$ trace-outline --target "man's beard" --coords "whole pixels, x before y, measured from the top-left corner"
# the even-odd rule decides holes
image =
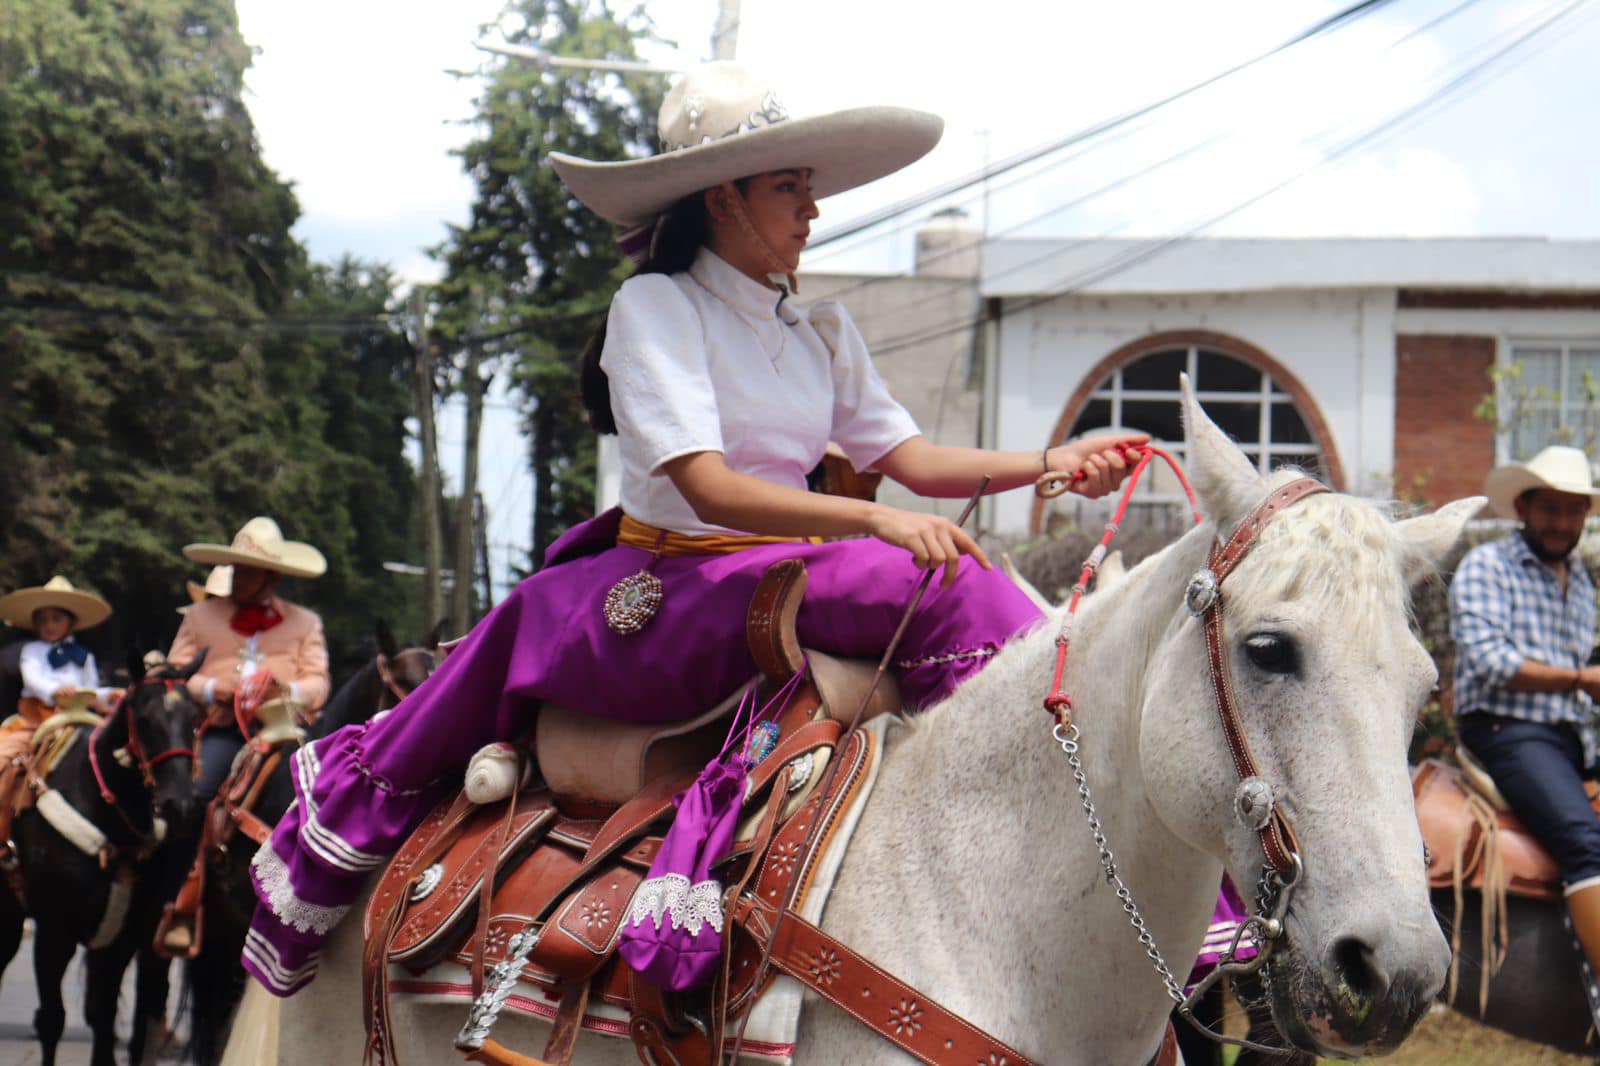
[[[1564,561],[1570,556],[1577,546],[1579,538],[1574,537],[1567,540],[1567,546],[1559,552],[1551,552],[1546,548],[1543,539],[1531,533],[1525,525],[1521,531],[1523,539],[1531,552],[1543,562],[1548,564]]]

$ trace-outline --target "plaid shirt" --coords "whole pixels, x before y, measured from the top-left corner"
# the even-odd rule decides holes
[[[1458,649],[1453,678],[1456,714],[1483,712],[1547,724],[1576,723],[1589,761],[1594,761],[1595,747],[1591,719],[1594,704],[1582,693],[1510,691],[1504,688],[1525,660],[1575,670],[1585,664],[1595,641],[1596,589],[1590,575],[1575,554],[1569,562],[1565,596],[1555,572],[1534,555],[1519,532],[1470,550],[1458,568],[1450,589],[1451,630]]]

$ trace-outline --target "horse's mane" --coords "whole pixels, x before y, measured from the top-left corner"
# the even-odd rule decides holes
[[[1381,619],[1408,614],[1411,605],[1404,573],[1414,564],[1408,543],[1396,533],[1391,517],[1376,505],[1350,496],[1322,493],[1306,498],[1279,513],[1261,532],[1257,548],[1241,562],[1237,576],[1227,584],[1226,600],[1243,616],[1259,616],[1276,603],[1312,598],[1338,612],[1340,625],[1358,640],[1376,638]],[[1298,470],[1279,470],[1268,481],[1273,489],[1304,475]]]

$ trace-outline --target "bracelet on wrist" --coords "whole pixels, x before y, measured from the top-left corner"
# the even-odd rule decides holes
[[[1050,467],[1048,453],[1051,447],[1047,444],[1042,450],[1042,472],[1046,474],[1050,472]]]
[[[1582,668],[1578,668],[1574,673],[1573,679],[1567,691],[1573,693],[1580,691],[1583,677]]]

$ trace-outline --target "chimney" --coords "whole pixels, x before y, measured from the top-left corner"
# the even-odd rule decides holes
[[[937,211],[916,234],[914,272],[917,276],[974,279],[979,275],[980,252],[983,236],[981,229],[973,224],[965,212],[955,206]]]

